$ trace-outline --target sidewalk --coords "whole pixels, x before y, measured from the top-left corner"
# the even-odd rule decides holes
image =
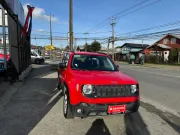
[[[180,66],[176,65],[178,66],[174,65],[175,66],[167,65],[163,65],[159,64],[161,65],[157,64],[153,64],[145,63],[144,65],[136,64],[131,64],[131,66],[137,66],[142,67],[146,67],[159,68],[169,70],[180,71]],[[115,61],[116,63],[123,64],[128,64],[128,62],[120,61]]]

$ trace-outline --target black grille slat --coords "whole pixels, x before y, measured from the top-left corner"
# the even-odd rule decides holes
[[[131,92],[130,85],[96,85],[95,84],[94,89],[96,92],[94,96],[97,97],[103,97],[101,98],[106,97],[123,97],[130,96],[134,96]]]

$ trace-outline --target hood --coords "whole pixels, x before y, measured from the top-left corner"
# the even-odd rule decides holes
[[[130,77],[127,75],[120,72],[116,72],[102,71],[84,71],[72,70],[71,75],[73,79],[73,81],[83,84],[105,84],[110,85],[115,84],[113,85],[122,84],[137,84],[137,81],[131,77]]]

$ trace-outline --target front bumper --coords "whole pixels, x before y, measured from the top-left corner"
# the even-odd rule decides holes
[[[112,114],[108,114],[108,106],[117,105],[126,105],[126,112],[124,113],[120,113],[123,114],[132,113],[137,111],[139,107],[139,101],[135,101],[137,102],[124,103],[114,104],[91,104],[81,103],[77,105],[72,105],[72,111],[75,117],[79,117],[83,118],[93,116],[99,116],[110,115]],[[79,113],[76,111],[79,109],[81,109],[81,112]]]

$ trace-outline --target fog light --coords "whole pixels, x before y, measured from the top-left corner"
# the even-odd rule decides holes
[[[82,109],[77,109],[77,113],[79,114],[82,113]]]

